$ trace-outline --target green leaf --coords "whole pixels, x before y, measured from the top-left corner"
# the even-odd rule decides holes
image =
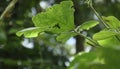
[[[115,37],[110,37],[103,40],[98,40],[98,42],[101,46],[108,47],[119,47],[120,45],[120,43],[116,37],[114,36]]]
[[[45,30],[47,29],[44,27],[43,28],[37,27],[32,27],[30,28],[24,29],[20,31],[19,31],[15,34],[18,36],[22,36],[23,35],[28,38],[35,37],[37,37],[39,33],[44,31]]]
[[[94,27],[99,24],[99,22],[94,20],[89,21],[85,22],[82,24],[82,26],[81,24],[79,29],[84,30],[89,30],[89,29]]]
[[[115,35],[117,35],[117,33],[113,31],[108,30],[104,30],[102,31],[101,31],[93,35],[93,39],[98,40],[103,40],[107,38],[112,37]]]
[[[74,9],[72,8],[73,4],[73,2],[71,1],[64,1],[59,4],[56,4],[49,8],[44,12],[38,14],[32,18],[33,21],[36,27],[41,27],[45,26],[49,28],[57,28],[59,29],[56,31],[61,31],[62,29],[62,33],[64,31],[68,31],[74,29]]]
[[[63,33],[58,36],[57,35],[57,39],[56,37],[57,41],[59,41],[63,43],[65,42],[71,37],[75,36],[77,34],[70,32],[66,33]]]
[[[46,31],[44,32],[51,32],[55,34],[58,34],[59,36],[57,38],[58,41],[64,42],[71,37],[75,35],[71,34],[67,35],[69,34],[62,34],[63,32],[65,33],[69,32],[74,29],[74,13],[73,2],[71,1],[64,1],[59,4],[56,4],[51,7],[45,10],[47,11],[43,12],[42,12],[38,14],[32,18],[33,22],[34,23],[36,27],[35,28],[31,28],[25,29],[21,31],[18,32],[17,35],[20,36],[24,34],[25,37],[30,37],[28,38],[32,37],[36,37],[38,34],[38,33]]]
[[[120,54],[120,49],[115,48],[111,48],[101,47],[102,48],[97,48],[97,50],[94,50],[94,53],[93,51],[88,53],[82,52],[81,52],[76,55],[75,55],[73,60],[70,64],[69,68],[67,69],[119,69],[120,67],[120,62],[119,57],[120,59],[120,55],[119,52]]]
[[[110,28],[112,28],[116,29],[120,27],[120,22],[116,17],[112,16],[104,17],[105,16],[102,17]]]
[[[104,60],[104,63],[106,68],[104,69],[119,69],[120,67],[119,63],[120,65],[120,59],[119,61],[120,55],[120,47],[119,49],[117,48],[106,48],[105,47],[97,49],[98,55],[99,53],[99,58]]]
[[[97,57],[95,53],[96,52],[88,52],[90,53],[80,52],[82,53],[78,53],[78,54],[74,56],[74,60],[70,63],[70,65],[68,69],[89,69],[89,67],[93,64],[91,63],[99,62],[94,60],[97,58]]]

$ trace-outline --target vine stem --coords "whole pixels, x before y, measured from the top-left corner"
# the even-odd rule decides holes
[[[89,6],[93,11],[98,18],[103,24],[106,28],[110,28],[109,27],[105,22],[103,19],[98,13],[93,6],[92,1],[93,0],[88,0],[88,4]]]
[[[87,39],[91,42],[93,43],[93,45],[90,43],[87,43],[94,47],[98,46],[101,47],[97,42],[92,39],[87,37],[80,33],[75,30],[74,31],[74,32],[82,37]]]
[[[4,17],[6,14],[7,13],[10,11],[11,11],[11,10],[14,6],[18,0],[12,0],[9,4],[1,15],[0,18],[0,20],[4,19]]]
[[[98,13],[93,6],[92,1],[93,0],[88,0],[88,4],[89,6],[93,11],[98,18],[103,24],[108,30],[109,28],[109,27],[105,22],[103,19]],[[115,36],[120,42],[120,38],[119,37],[115,35]]]

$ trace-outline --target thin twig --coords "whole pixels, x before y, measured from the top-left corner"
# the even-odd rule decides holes
[[[95,45],[101,47],[97,42],[92,39],[85,36],[75,30],[74,31],[74,32],[82,37],[87,39]]]
[[[7,12],[8,14],[9,10],[10,12],[11,10],[14,6],[18,0],[12,0],[9,4],[1,15],[0,18],[0,20],[3,20]]]
[[[106,28],[110,28],[109,27],[105,22],[102,17],[101,17],[93,6],[92,1],[93,0],[89,0],[88,4],[89,6],[93,11],[98,18],[103,24]]]

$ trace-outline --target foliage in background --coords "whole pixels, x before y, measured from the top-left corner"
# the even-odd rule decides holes
[[[11,9],[5,14],[3,19],[1,20],[0,21],[0,69],[25,69],[23,68],[30,69],[54,69],[58,68],[59,69],[63,69],[66,67],[65,62],[69,62],[68,60],[68,56],[70,56],[69,50],[63,45],[55,40],[54,35],[48,34],[47,34],[40,36],[37,38],[30,39],[22,37],[18,38],[16,35],[16,32],[19,30],[24,28],[33,26],[32,22],[32,18],[31,17],[35,15],[37,13],[42,11],[44,10],[40,7],[39,3],[43,1],[41,0],[18,0],[15,5],[13,5],[12,9]],[[0,0],[0,14],[2,14],[5,9],[9,4],[13,0]],[[31,45],[34,47],[29,47],[29,45]],[[34,9],[34,13],[33,11]]]
[[[90,21],[86,22],[79,26],[75,28],[73,24],[74,24],[73,21],[74,20],[73,15],[73,11],[70,10],[74,9],[72,7],[72,1],[64,1],[59,4],[57,4],[53,6],[52,7],[47,9],[46,11],[36,15],[37,16],[33,17],[33,21],[35,25],[35,28],[29,28],[18,32],[17,35],[20,36],[24,34],[24,36],[29,37],[33,37],[31,36],[37,35],[42,32],[48,33],[46,32],[51,32],[55,34],[58,34],[57,39],[58,41],[65,42],[64,38],[65,39],[69,38],[67,37],[65,37],[70,35],[70,36],[79,35],[87,39],[88,41],[87,43],[92,46],[96,47],[96,49],[94,51],[86,53],[84,52],[79,54],[75,56],[73,61],[71,63],[69,67],[69,69],[102,69],[100,68],[107,69],[118,69],[120,68],[119,64],[120,64],[119,58],[120,58],[119,52],[120,40],[120,29],[119,31],[120,26],[120,22],[116,17],[112,16],[104,17],[104,16],[102,17],[97,13],[92,4],[92,0],[88,0],[87,2],[89,6],[93,11],[101,22],[105,27],[104,29],[97,33],[96,33],[93,35],[93,39],[88,37],[80,32],[84,31],[82,30],[88,30],[93,27],[99,24],[99,22],[95,21]],[[60,37],[59,34],[63,34],[61,37],[60,41],[58,38],[59,37]],[[68,11],[66,12],[70,15],[66,15],[65,11]],[[57,13],[53,15],[54,12],[59,12]],[[70,32],[69,35],[67,34],[65,34]],[[110,39],[110,38],[112,38],[111,42]],[[34,34],[31,33],[35,32],[34,33]],[[71,35],[72,34],[73,34],[75,35]],[[29,34],[31,35],[28,35]],[[114,45],[115,44],[117,45]]]
[[[11,10],[5,15],[3,20],[1,21],[0,22],[0,69],[25,69],[23,68],[32,69],[55,69],[57,68],[62,69],[66,68],[65,63],[68,59],[70,53],[65,49],[69,47],[60,44],[62,43],[56,42],[55,36],[56,38],[56,35],[54,35],[49,32],[49,34],[41,35],[43,36],[40,35],[36,38],[31,39],[27,39],[27,45],[32,42],[34,46],[35,47],[31,49],[27,47],[24,47],[23,43],[22,45],[21,43],[25,40],[26,42],[26,37],[24,40],[24,37],[19,37],[19,38],[14,34],[19,30],[20,30],[24,28],[32,27],[33,25],[31,17],[35,15],[35,14],[44,10],[40,5],[39,7],[39,3],[44,2],[49,6],[53,5],[54,3],[58,3],[64,0],[19,0]],[[92,69],[97,69],[97,67],[105,69],[109,66],[107,65],[112,65],[107,69],[119,69],[119,61],[117,60],[119,57],[119,42],[120,41],[116,40],[116,35],[115,37],[106,39],[107,40],[99,40],[98,42],[102,45],[106,47],[106,46],[109,48],[103,49],[99,49],[99,47],[97,51],[94,52],[98,52],[97,54],[93,53],[83,53],[82,57],[79,53],[78,55],[78,58],[82,58],[80,59],[75,59],[77,64],[72,64],[72,62],[70,67],[76,68],[77,69],[79,64],[81,63],[76,61],[84,61],[87,63],[82,63],[83,65],[81,66],[92,67],[94,68]],[[120,10],[120,4],[119,0],[94,0],[94,6],[99,13],[105,16],[113,15],[117,17],[118,18],[120,18],[119,14]],[[89,20],[95,18],[94,13],[91,11],[90,10],[84,2],[86,0],[72,0],[76,3],[74,5],[76,6],[75,9],[77,8],[79,9],[79,13],[77,9],[75,16],[76,14],[75,20],[77,17],[78,21],[78,25],[82,23],[87,20]],[[0,0],[0,13],[1,15],[7,6],[12,0]],[[104,27],[100,24],[100,25],[86,32],[89,33],[86,35],[90,36],[95,33],[99,31],[99,30]],[[102,61],[98,61],[98,59],[94,60],[95,57],[96,58],[97,55],[101,60]],[[89,59],[83,56],[91,57]],[[33,15],[33,10],[35,10],[34,14]],[[95,61],[93,63],[92,60],[93,60]],[[105,65],[104,61],[105,62],[107,63]],[[77,57],[77,56],[76,54],[75,58]],[[109,34],[109,30],[108,33],[106,34]],[[112,46],[116,45],[115,46],[115,47]],[[115,55],[110,55],[113,54]],[[117,59],[112,59],[115,58]],[[2,22],[2,26],[1,24]],[[112,40],[112,44],[111,42]],[[74,63],[74,59],[73,62]]]

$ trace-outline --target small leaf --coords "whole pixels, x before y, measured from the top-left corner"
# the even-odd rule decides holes
[[[75,36],[77,34],[70,32],[66,33],[63,33],[58,36],[57,35],[57,39],[56,37],[57,41],[59,41],[63,43],[64,43],[71,37]]]
[[[117,33],[113,31],[106,30],[102,30],[104,31],[101,31],[93,35],[93,39],[97,40],[101,40],[111,37],[115,35],[117,35]]]
[[[104,19],[109,27],[112,28],[116,29],[120,27],[120,22],[116,17],[112,16],[104,17],[105,16],[101,17]]]
[[[103,40],[99,40],[98,42],[101,46],[106,47],[119,47],[120,45],[120,43],[116,37],[110,37],[108,38],[107,38]]]
[[[81,26],[80,24],[80,29],[83,30],[89,30],[89,29],[94,27],[95,26],[99,24],[99,22],[97,21],[92,20],[90,21],[84,22]]]
[[[30,27],[32,28],[27,28],[17,32],[16,35],[18,36],[22,36],[23,35],[28,38],[35,37],[37,37],[39,33],[44,31],[45,30],[47,29],[44,27],[43,28],[37,27]]]

